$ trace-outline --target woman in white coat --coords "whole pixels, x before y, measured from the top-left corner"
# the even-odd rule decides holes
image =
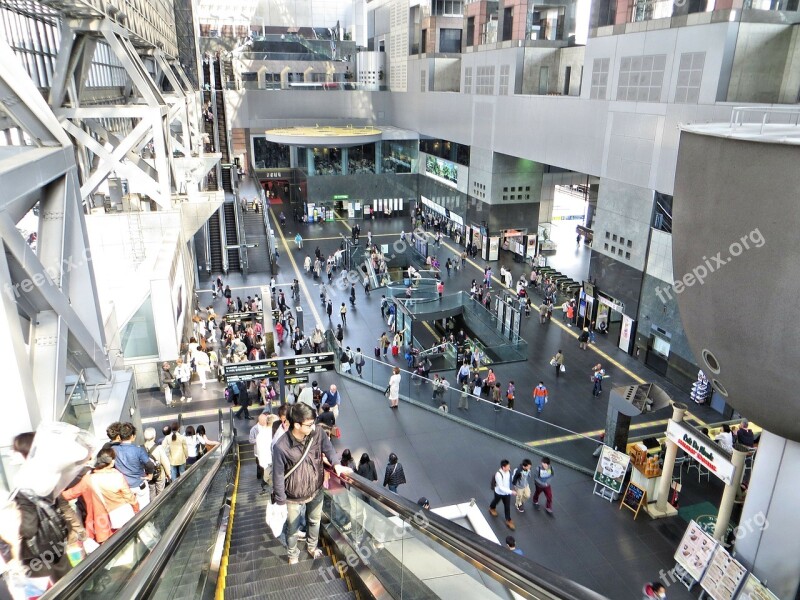
[[[387,392],[390,403],[390,408],[398,408],[399,400],[399,391],[401,379],[400,368],[394,367],[392,376],[389,379]]]

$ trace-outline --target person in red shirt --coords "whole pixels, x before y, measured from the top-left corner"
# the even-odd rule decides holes
[[[548,393],[547,389],[541,380],[538,385],[534,388],[533,392],[533,396],[537,409],[537,414],[541,414],[543,410],[544,406],[548,400]]]

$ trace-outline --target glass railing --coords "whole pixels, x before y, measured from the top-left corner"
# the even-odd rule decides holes
[[[224,417],[219,410],[220,430],[220,444],[185,471],[183,475],[122,528],[73,569],[42,597],[43,600],[66,599],[133,597],[145,588],[153,590],[154,578],[163,571],[157,566],[174,553],[185,526],[203,503],[235,440],[231,413]],[[208,529],[208,518],[204,526]]]
[[[368,586],[374,597],[411,598],[428,598],[451,597],[457,588],[459,597],[510,600],[517,598],[546,599],[599,600],[603,597],[530,560],[506,550],[496,539],[490,540],[480,535],[481,509],[474,501],[450,508],[454,517],[475,527],[469,529],[354,475],[339,478],[331,474],[330,485],[325,494],[323,509],[331,521],[327,530],[338,557],[342,558],[351,580],[363,581],[360,575],[366,568],[377,581]]]
[[[440,410],[447,417],[479,429],[490,435],[535,450],[538,454],[551,456],[555,460],[589,474],[593,473],[597,460],[593,454],[602,441],[547,422],[548,409],[546,405],[540,418],[507,408],[506,388],[508,381],[502,382],[500,407],[490,401],[487,394],[479,397],[458,388],[455,373],[444,373],[451,387],[434,397],[432,381],[401,368],[400,399],[433,410]],[[395,365],[366,356],[361,377],[355,372],[343,373],[339,367],[339,353],[335,353],[338,370],[341,376],[363,383],[383,392]],[[514,404],[516,408],[534,409],[532,390],[516,389]]]

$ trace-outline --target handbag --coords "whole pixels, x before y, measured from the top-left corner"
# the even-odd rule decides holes
[[[275,503],[274,492],[271,495],[266,507],[266,522],[276,539],[282,534],[288,515],[288,510],[286,505],[279,505]],[[305,444],[303,453],[298,461],[284,476],[284,483],[304,461],[308,455],[313,441],[313,436],[309,435]]]
[[[562,373],[566,371],[566,369],[564,365],[562,365],[564,364],[560,365],[560,370]]]
[[[550,366],[556,366],[556,360],[554,356],[550,361]]]
[[[341,430],[338,426],[334,426],[331,433],[333,438],[334,437],[340,440],[341,436]]]
[[[387,385],[387,386],[384,392],[384,396],[388,397],[390,392],[390,389],[391,385]]]

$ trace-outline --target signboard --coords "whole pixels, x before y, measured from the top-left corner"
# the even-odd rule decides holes
[[[607,488],[617,493],[621,492],[625,476],[630,460],[630,456],[622,452],[617,451],[607,445],[603,445],[601,451],[600,457],[594,475],[594,481]]]
[[[715,600],[732,600],[740,585],[746,573],[744,566],[732,557],[722,546],[718,545],[700,582],[701,587]]]
[[[271,378],[278,377],[278,361],[274,360],[249,361],[237,363],[224,364],[223,369],[224,377],[227,382],[247,380],[255,378]]]
[[[425,172],[434,178],[440,180],[449,185],[457,185],[458,181],[458,168],[456,164],[430,155],[426,156],[426,163]]]
[[[714,550],[718,542],[713,538],[695,521],[691,521],[674,555],[676,561],[695,581],[699,580],[709,563]]]
[[[224,377],[227,382],[267,378],[276,378],[281,376],[281,371],[286,378],[300,378],[297,383],[308,381],[308,374],[335,370],[334,355],[331,351],[325,353],[293,356],[289,357],[227,364],[223,366]]]
[[[599,293],[597,297],[600,303],[605,305],[609,307],[613,310],[620,313],[624,314],[624,304],[614,299]]]
[[[299,366],[321,364],[329,363],[333,365],[334,359],[334,352],[326,352],[324,353],[292,356],[280,359],[286,367],[293,366]]]
[[[634,512],[634,519],[637,517],[640,510],[646,499],[646,492],[630,481],[620,504],[620,511],[624,505],[624,507],[628,508]]]
[[[623,314],[622,317],[622,323],[620,337],[618,347],[625,352],[630,352],[631,342],[631,338],[633,327],[633,319]]]
[[[296,385],[302,383],[306,383],[309,381],[309,377],[307,375],[303,376],[298,376],[286,377],[285,382],[286,385]]]
[[[729,486],[732,482],[735,469],[730,460],[717,449],[712,442],[705,437],[680,423],[670,420],[667,427],[667,438],[706,468],[715,476]]]
[[[753,575],[749,573],[737,597],[737,600],[778,600],[778,597],[769,590]]]

